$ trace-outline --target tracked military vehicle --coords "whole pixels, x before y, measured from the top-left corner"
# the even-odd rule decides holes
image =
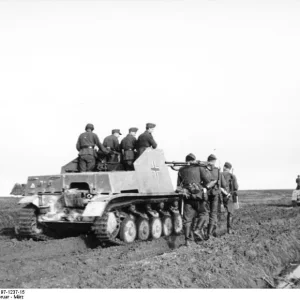
[[[295,207],[300,206],[300,190],[293,190],[292,197],[292,206]]]
[[[37,239],[44,238],[48,235],[57,234],[62,235],[69,233],[76,233],[93,234],[100,243],[131,243],[136,239],[144,241],[150,239],[157,239],[163,235],[168,236],[173,233],[178,234],[182,229],[182,218],[178,208],[179,196],[174,190],[162,150],[156,149],[147,149],[134,163],[134,171],[106,171],[81,173],[75,172],[70,172],[66,166],[72,166],[72,162],[62,168],[61,174],[45,176],[30,176],[26,186],[25,197],[18,203],[25,206],[21,209],[18,232],[21,237]]]

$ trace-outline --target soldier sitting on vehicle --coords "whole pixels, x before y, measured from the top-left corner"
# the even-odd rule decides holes
[[[129,129],[129,131],[128,135],[124,138],[122,140],[120,145],[120,149],[122,153],[122,159],[124,167],[126,171],[134,170],[134,168],[133,163],[137,155],[136,149],[137,143],[136,137],[135,137],[138,130],[138,128],[133,127]]]
[[[107,148],[110,152],[110,153],[107,159],[107,162],[113,162],[115,163],[120,161],[120,146],[119,141],[118,139],[121,134],[120,129],[113,129],[112,132],[112,134],[106,137],[103,142],[103,146]]]
[[[82,133],[79,137],[77,142],[76,147],[79,152],[79,162],[78,166],[79,168],[79,172],[90,172],[94,170],[95,169],[96,159],[96,153],[94,147],[95,149],[95,145],[105,153],[109,153],[108,152],[103,146],[100,141],[98,137],[95,133],[93,133],[94,128],[93,124],[87,124],[85,128],[86,132]]]
[[[137,143],[138,147],[137,148],[138,152],[138,156],[140,156],[146,149],[151,147],[154,149],[158,148],[157,147],[157,144],[154,139],[152,135],[152,131],[153,132],[156,125],[152,123],[147,123],[146,126],[146,131],[138,137],[138,141]]]

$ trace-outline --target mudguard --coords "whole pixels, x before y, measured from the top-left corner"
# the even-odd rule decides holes
[[[19,204],[32,204],[36,206],[37,208],[39,205],[39,200],[38,195],[33,195],[31,196],[26,196],[21,199],[18,203]]]
[[[31,195],[33,196],[26,196],[19,201],[18,204],[24,205],[25,204],[31,204],[37,207],[51,207],[51,211],[61,211],[64,207],[64,200],[63,195],[39,195],[41,196],[35,195]]]
[[[108,204],[110,197],[106,195],[98,195],[94,197],[91,202],[88,203],[82,215],[84,217],[100,217],[102,216],[105,209]]]

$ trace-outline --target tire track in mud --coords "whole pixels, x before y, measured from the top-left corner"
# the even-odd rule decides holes
[[[84,281],[85,284],[93,279],[93,283],[98,282],[99,277],[109,274],[111,269],[160,255],[172,251],[169,245],[175,243],[177,247],[184,242],[183,237],[178,236],[176,240],[161,238],[162,239],[146,242],[137,242],[131,245],[115,246],[104,248],[88,249],[82,237],[42,242],[27,241],[21,242],[16,242],[15,247],[10,246],[6,249],[2,250],[1,254],[0,263],[1,269],[5,270],[5,266],[9,266],[11,271],[0,271],[0,285],[11,289],[14,285],[26,288],[51,287],[63,288],[64,287],[79,287]],[[17,272],[18,276],[15,276]]]
[[[118,288],[201,288],[211,287],[238,288],[261,287],[272,286],[276,277],[289,262],[300,260],[300,230],[299,208],[291,209],[284,205],[257,204],[245,206],[236,212],[233,224],[235,235],[223,235],[225,220],[223,215],[220,237],[200,244],[193,244],[191,248],[180,247],[184,241],[183,236],[168,238],[145,242],[137,242],[127,245],[90,249],[83,237],[69,238],[44,242],[26,241],[18,241],[8,238],[1,241],[0,256],[0,286],[4,288]]]

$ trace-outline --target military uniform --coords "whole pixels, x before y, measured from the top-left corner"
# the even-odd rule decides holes
[[[295,189],[300,190],[300,177],[299,176],[296,180],[297,186],[297,188]]]
[[[207,166],[205,167],[201,167],[201,173],[203,180],[203,185],[209,189],[207,191],[209,207],[210,211],[209,216],[208,237],[214,231],[216,230],[217,225],[218,207],[219,199],[221,195],[221,188],[225,189],[226,191],[227,186],[224,177],[218,168],[214,167]],[[216,183],[211,187],[209,187],[209,183],[216,181]]]
[[[158,148],[157,147],[157,144],[154,139],[151,133],[147,130],[145,132],[138,137],[137,146],[138,144],[138,156],[140,156],[147,148],[151,147],[154,149]],[[146,128],[153,128],[157,125],[151,123],[147,123],[149,124],[146,124]]]
[[[224,207],[227,212],[227,229],[228,233],[231,233],[231,228],[232,220],[234,209],[233,203],[234,197],[236,197],[237,196],[238,186],[237,180],[235,175],[232,174],[228,171],[226,171],[222,173],[226,182],[227,186],[227,189],[231,196],[229,197],[223,197],[223,203]],[[230,165],[231,166],[229,163],[228,166]],[[228,168],[231,169],[231,167]]]
[[[103,145],[101,144],[99,139],[97,135],[91,131],[89,131],[82,133],[79,137],[76,146],[76,147],[79,152],[79,171],[82,172],[86,172],[93,171],[95,167],[96,160],[95,158],[96,154],[95,153],[94,148],[96,145],[99,149],[103,149]],[[92,126],[88,126],[93,124],[88,124],[86,128],[95,128]]]
[[[123,163],[125,170],[129,171],[130,170],[134,170],[133,162],[134,162],[136,156],[136,152],[137,140],[133,135],[129,133],[126,137],[122,139],[120,146],[120,150],[122,151],[123,157]],[[133,128],[129,129],[129,132],[137,132],[138,129],[136,128]]]
[[[106,137],[103,142],[103,146],[110,150],[110,154],[108,156],[107,162],[119,162],[120,152],[120,146],[118,138],[114,135],[114,133],[118,133],[121,135],[120,131],[121,130],[116,129],[112,130],[112,135]]]
[[[202,187],[200,183],[202,180],[199,166],[190,165],[179,168],[178,175],[177,186],[185,190],[184,197],[184,207],[183,216],[185,231],[184,229],[186,242],[193,239],[193,235],[192,226],[195,221],[196,223],[196,218],[199,218],[201,221],[203,226],[208,215],[208,209],[207,202],[203,198],[203,192]],[[195,161],[195,157],[192,153],[187,156],[192,156]],[[196,186],[195,192],[193,192],[193,185]]]

